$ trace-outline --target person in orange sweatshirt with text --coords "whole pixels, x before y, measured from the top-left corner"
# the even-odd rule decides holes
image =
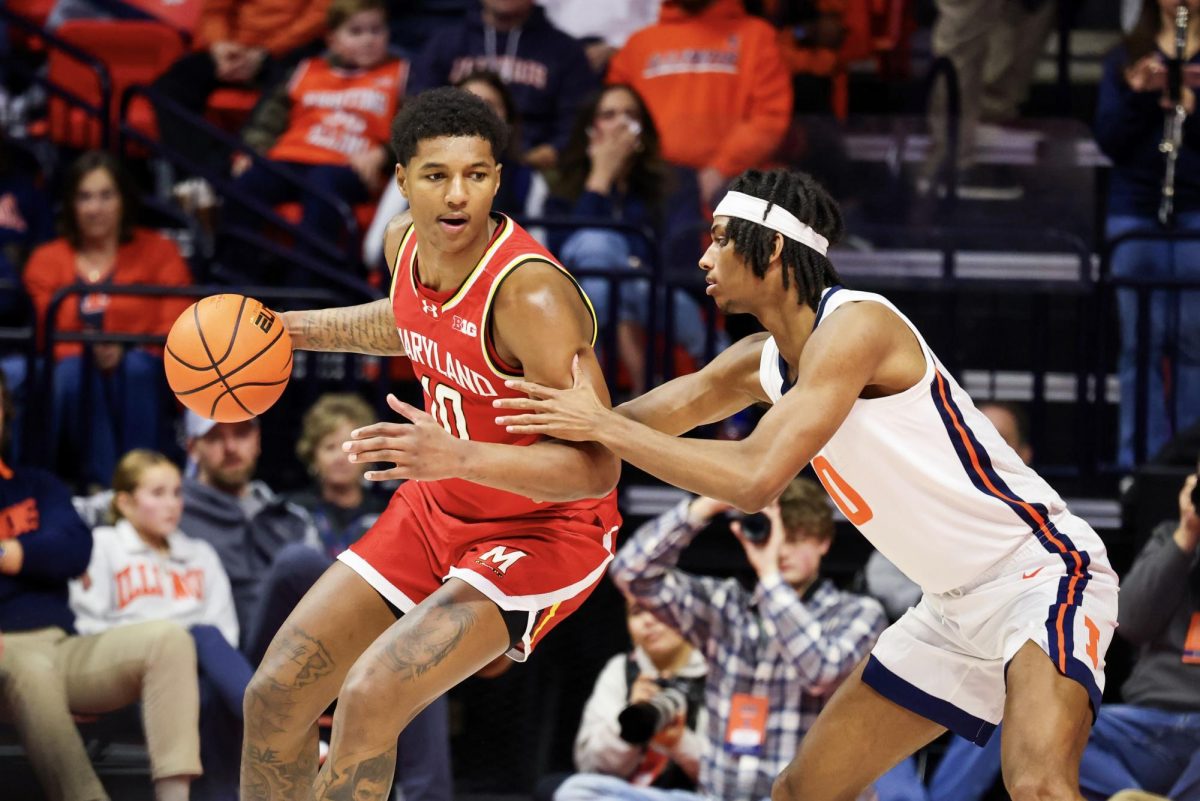
[[[790,122],[793,100],[790,77],[779,51],[776,30],[764,20],[748,15],[740,0],[665,0],[658,23],[634,34],[612,59],[607,76],[608,84],[630,84],[643,96],[661,134],[663,154],[668,161],[696,170],[701,201],[708,207],[729,180],[749,168],[764,166],[782,142]]]

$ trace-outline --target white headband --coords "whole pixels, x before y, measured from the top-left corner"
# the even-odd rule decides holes
[[[714,216],[728,216],[748,220],[765,226],[807,246],[823,256],[827,254],[829,241],[809,226],[801,222],[793,215],[775,203],[767,213],[768,201],[744,193],[729,191],[714,210]]]

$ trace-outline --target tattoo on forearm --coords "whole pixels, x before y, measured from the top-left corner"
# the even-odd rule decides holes
[[[399,356],[406,355],[397,330],[390,298],[382,299],[356,306],[308,311],[289,319],[289,327],[298,348],[306,350],[361,353],[370,355]]]
[[[379,657],[385,666],[405,679],[415,679],[442,662],[462,641],[478,620],[477,615],[469,607],[449,601],[430,610],[421,625],[388,641]]]
[[[388,751],[356,762],[343,762],[334,756],[327,762],[315,784],[315,798],[319,801],[385,801],[389,796],[395,768],[396,750],[394,745]],[[341,763],[335,766],[334,761]]]

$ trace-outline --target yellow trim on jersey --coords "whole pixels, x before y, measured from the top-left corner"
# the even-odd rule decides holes
[[[536,640],[541,631],[546,625],[556,614],[561,605],[561,601],[552,605],[531,635],[530,638],[531,643]]]
[[[411,223],[403,236],[398,248],[390,282],[389,295],[389,299],[394,303],[394,294],[397,282],[401,269],[407,269],[411,276],[411,266],[400,264],[401,257],[409,241],[415,230],[415,226]]]
[[[453,308],[462,300],[485,269],[498,250],[512,234],[515,229],[515,223],[506,215],[501,215],[503,219],[503,228],[493,244],[484,254],[474,268],[472,272],[452,297],[440,305],[443,311]]]
[[[598,318],[590,300],[576,279],[566,268],[543,255],[529,253],[523,254],[507,264],[496,273],[481,315],[481,347],[484,359],[491,371],[499,377],[506,379],[521,379],[522,375],[505,372],[496,366],[490,357],[487,345],[488,323],[495,295],[503,280],[513,271],[520,266],[531,261],[536,261],[553,266],[574,284],[584,302],[593,323],[593,333],[589,344],[594,348],[598,335]]]

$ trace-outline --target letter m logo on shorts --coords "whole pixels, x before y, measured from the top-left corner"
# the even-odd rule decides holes
[[[503,546],[498,545],[491,550],[479,556],[476,561],[503,576],[515,562],[526,555],[524,552],[514,550],[510,551]]]

